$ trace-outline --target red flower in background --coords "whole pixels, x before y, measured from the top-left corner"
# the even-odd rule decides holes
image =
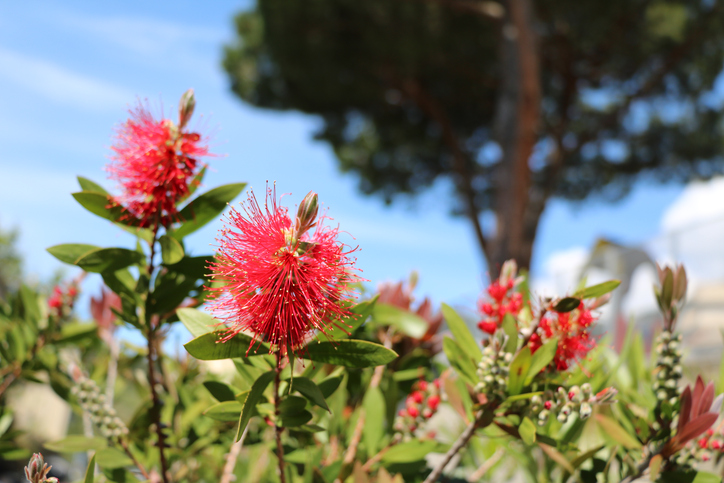
[[[483,316],[482,320],[478,324],[478,328],[484,332],[492,335],[501,325],[506,314],[510,314],[516,318],[523,307],[523,294],[515,291],[516,286],[523,280],[519,278],[515,278],[517,268],[513,262],[509,261],[501,272],[500,278],[492,282],[487,291],[489,300],[485,301],[480,300],[479,308]]]
[[[351,299],[351,290],[347,283],[360,280],[353,272],[354,260],[341,242],[337,241],[338,229],[322,226],[323,217],[317,222],[317,195],[310,192],[301,204],[296,222],[292,222],[287,209],[277,205],[276,193],[268,189],[264,208],[260,207],[252,192],[243,206],[243,214],[232,209],[218,240],[220,244],[215,262],[211,264],[213,281],[222,283],[223,287],[209,289],[220,295],[212,303],[212,313],[230,325],[227,339],[242,331],[250,331],[253,335],[271,343],[283,352],[289,347],[294,350],[302,346],[314,329],[325,333],[336,320],[352,314],[344,303]],[[316,225],[314,232],[309,231]]]
[[[590,310],[581,302],[577,308],[570,312],[553,312],[554,315],[542,318],[538,327],[529,340],[529,347],[533,353],[551,338],[558,338],[557,350],[553,360],[558,370],[567,370],[571,361],[583,359],[597,344],[588,331],[595,320]]]
[[[116,142],[112,148],[115,153],[107,167],[110,178],[118,182],[124,193],[114,200],[134,217],[139,219],[142,227],[152,226],[157,223],[166,226],[179,219],[177,203],[189,195],[190,183],[203,167],[198,158],[209,155],[208,147],[205,140],[197,133],[182,130],[193,111],[193,92],[189,91],[183,96],[180,112],[180,120],[178,126],[168,119],[156,120],[145,106],[140,104],[130,112],[131,117],[117,129]]]

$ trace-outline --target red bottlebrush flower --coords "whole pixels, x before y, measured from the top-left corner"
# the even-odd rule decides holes
[[[156,120],[145,106],[139,104],[136,108],[130,111],[131,117],[117,129],[117,143],[111,148],[115,153],[111,158],[111,162],[107,167],[109,177],[117,182],[124,192],[114,200],[132,216],[139,219],[141,226],[148,227],[157,223],[166,226],[179,219],[176,204],[189,195],[190,183],[203,167],[198,158],[210,155],[205,140],[198,133],[184,131],[167,119]]]
[[[553,315],[542,318],[535,333],[529,338],[528,346],[534,354],[546,341],[552,338],[558,338],[558,344],[553,361],[557,370],[565,370],[569,368],[571,361],[583,359],[595,346],[597,341],[589,334],[589,329],[596,320],[591,311],[582,304],[571,312],[558,313],[553,311]]]
[[[514,288],[523,280],[519,278],[515,278],[517,267],[514,262],[508,261],[502,271],[499,279],[493,281],[487,289],[489,301],[479,301],[479,308],[483,315],[482,319],[478,324],[479,329],[491,335],[501,326],[503,320],[508,313],[514,316],[518,316],[524,305],[523,300],[523,294],[518,292],[513,292]]]
[[[227,339],[242,331],[251,331],[255,340],[259,338],[272,344],[272,348],[286,353],[289,347],[293,352],[302,347],[310,334],[316,330],[326,333],[340,318],[352,315],[345,303],[350,301],[352,292],[348,283],[360,280],[354,273],[354,258],[349,257],[353,250],[345,251],[345,245],[337,241],[338,229],[323,226],[323,216],[317,223],[314,232],[308,231],[316,223],[310,223],[307,215],[293,222],[286,208],[277,205],[276,192],[268,188],[265,206],[261,209],[252,191],[248,197],[248,201],[242,205],[243,213],[232,209],[220,234],[216,261],[211,264],[212,280],[221,283],[222,287],[209,289],[219,295],[212,303],[211,309],[215,316],[229,324]],[[300,207],[300,215],[310,196],[316,202],[316,194],[310,193]]]

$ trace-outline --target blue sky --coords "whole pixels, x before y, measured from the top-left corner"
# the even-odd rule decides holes
[[[212,171],[205,180],[205,190],[228,182],[247,181],[262,197],[266,181],[276,181],[278,192],[294,194],[285,201],[294,204],[313,189],[341,229],[355,236],[344,241],[359,245],[358,265],[372,283],[406,278],[413,269],[420,272],[419,295],[431,295],[434,300],[473,304],[484,285],[485,268],[466,221],[448,216],[449,185],[442,183],[417,200],[402,200],[391,208],[358,193],[354,177],[339,174],[331,149],[311,138],[320,121],[300,114],[263,111],[245,105],[232,95],[221,67],[222,45],[234,38],[232,16],[249,3],[218,1],[203,4],[188,1],[164,2],[1,2],[0,12],[0,227],[19,227],[27,271],[45,279],[62,265],[45,252],[46,247],[61,243],[80,242],[108,246],[127,246],[133,241],[125,233],[79,207],[69,194],[78,190],[74,176],[81,175],[112,188],[103,171],[112,141],[113,127],[125,120],[128,108],[140,97],[174,115],[178,98],[189,86],[195,88],[197,101],[196,120],[213,136],[212,150],[225,156],[211,159]],[[594,201],[578,204],[553,201],[544,214],[535,248],[534,273],[542,276],[546,260],[554,253],[574,247],[590,247],[600,235],[628,243],[638,243],[659,233],[663,213],[682,191],[683,187],[642,184],[624,201],[611,206]],[[193,234],[188,241],[193,254],[209,253],[220,222]]]

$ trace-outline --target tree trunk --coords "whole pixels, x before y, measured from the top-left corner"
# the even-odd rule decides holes
[[[504,261],[513,257],[521,268],[529,268],[538,224],[545,202],[543,193],[533,193],[529,160],[536,142],[540,111],[541,95],[539,62],[533,23],[533,9],[530,0],[507,0],[505,16],[500,40],[501,93],[498,101],[495,125],[496,138],[503,154],[496,176],[497,190],[495,194],[494,208],[496,216],[496,230],[489,240],[488,247],[489,272],[491,277],[496,277]]]

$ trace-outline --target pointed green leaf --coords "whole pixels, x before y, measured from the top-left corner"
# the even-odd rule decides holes
[[[475,364],[465,351],[464,352],[456,341],[447,336],[444,336],[443,341],[443,350],[451,365],[460,376],[473,386],[478,382],[477,377],[477,373]]]
[[[107,190],[106,190],[100,185],[84,177],[78,176],[77,179],[80,186],[83,191],[87,191],[99,193],[104,194],[108,194]]]
[[[194,308],[180,308],[175,312],[183,324],[195,338],[214,331],[218,328],[221,321],[204,312]]]
[[[242,404],[236,400],[231,400],[229,401],[224,401],[213,405],[206,409],[203,414],[208,417],[220,421],[227,421],[227,422],[239,420],[242,410]]]
[[[91,458],[88,464],[83,482],[84,483],[94,483],[95,464],[95,453]]]
[[[504,349],[504,351],[512,354],[516,352],[518,343],[518,331],[516,322],[513,316],[508,312],[504,317],[502,323],[502,328],[507,336],[507,340]]]
[[[88,191],[83,191],[72,194],[76,201],[93,214],[116,223],[132,227],[138,227],[140,221],[133,217],[130,213],[124,210],[121,206],[114,204],[112,198],[107,193]]]
[[[478,361],[482,358],[482,353],[477,340],[470,332],[465,322],[457,313],[453,308],[448,305],[443,303],[442,308],[443,315],[446,321],[448,326],[452,333],[455,340],[458,344],[473,360]]]
[[[530,445],[534,444],[536,440],[536,426],[528,417],[524,417],[520,424],[518,428],[519,433],[522,440],[525,444]]]
[[[535,376],[539,374],[553,359],[556,353],[558,345],[558,338],[552,338],[536,350],[536,351],[532,356],[530,368],[524,382],[526,386],[530,384]]]
[[[238,429],[235,440],[238,441],[247,425],[254,409],[261,399],[264,391],[274,378],[276,373],[273,371],[269,371],[262,374],[253,384],[243,404],[243,408],[240,416]]]
[[[426,440],[414,440],[392,446],[382,457],[383,463],[411,463],[424,460],[426,455],[437,450],[440,446],[436,441]]]
[[[218,381],[214,381],[210,380],[203,383],[204,386],[215,399],[220,402],[231,401],[236,400],[235,395],[238,391],[235,391],[233,388],[226,384]]]
[[[99,466],[104,469],[111,469],[121,468],[133,465],[133,461],[122,451],[116,448],[110,447],[106,447],[96,452],[95,457]]]
[[[297,376],[293,381],[292,390],[297,391],[304,396],[311,402],[324,409],[331,412],[326,402],[323,394],[319,387],[309,378]]]
[[[627,449],[641,449],[641,443],[636,438],[631,435],[612,418],[602,414],[595,414],[596,421],[604,433]]]
[[[110,271],[114,272],[135,264],[143,263],[144,259],[144,255],[138,251],[121,248],[102,248],[94,250],[83,255],[75,261],[75,264],[87,272],[98,273],[106,271]]]
[[[554,308],[555,312],[564,313],[570,312],[577,308],[580,304],[580,299],[573,297],[565,297],[556,304]]]
[[[573,295],[576,297],[582,299],[596,298],[611,292],[619,286],[621,282],[620,280],[611,280],[598,284],[594,285],[578,291]]]
[[[245,187],[247,183],[236,183],[220,186],[200,195],[183,208],[179,214],[180,218],[184,221],[180,227],[174,231],[172,236],[179,240],[199,229],[222,213],[226,207]]]
[[[373,319],[376,323],[394,327],[407,336],[417,339],[422,338],[427,331],[429,326],[428,322],[416,314],[411,312],[389,304],[378,303],[374,306],[373,313]]]
[[[317,342],[319,343],[312,342],[306,346],[303,353],[303,357],[313,361],[334,364],[349,367],[361,368],[385,365],[397,358],[397,354],[393,351],[379,344],[361,340],[342,340],[334,342],[328,341]]]
[[[327,335],[330,339],[335,340],[343,339],[354,333],[356,329],[362,325],[368,318],[372,312],[378,297],[377,294],[373,299],[361,302],[355,305],[351,309],[352,315],[332,325],[332,327],[327,333]]]
[[[89,253],[101,248],[94,245],[80,244],[62,244],[50,247],[46,249],[48,252],[62,262],[75,265],[76,261]]]
[[[509,378],[508,391],[509,395],[514,396],[520,394],[525,385],[525,381],[531,366],[532,360],[531,350],[526,346],[520,350],[511,363],[509,370]]]
[[[304,425],[310,421],[313,417],[312,413],[305,409],[303,409],[293,412],[288,412],[280,415],[280,426],[288,428],[295,428]]]
[[[61,440],[52,442],[45,443],[43,446],[48,449],[60,453],[70,453],[87,451],[92,450],[98,450],[107,447],[107,439],[100,437],[88,438],[84,436],[75,435],[73,436],[69,436]]]
[[[334,377],[329,377],[320,382],[318,386],[323,395],[325,399],[330,397],[338,388],[343,380],[343,376],[332,376]]]
[[[164,235],[159,238],[159,242],[161,246],[162,260],[165,265],[172,265],[181,261],[184,256],[184,250],[180,242],[174,238],[168,235]]]
[[[380,449],[379,445],[384,435],[384,416],[386,412],[385,400],[379,387],[369,387],[364,397],[362,405],[365,410],[365,424],[363,428],[363,440],[368,453],[374,455]]]
[[[215,332],[210,332],[197,337],[184,345],[186,349],[191,355],[200,360],[217,360],[241,357],[242,358],[260,355],[269,354],[269,347],[259,342],[255,342],[247,335],[240,333],[228,340],[222,342],[223,333]]]

